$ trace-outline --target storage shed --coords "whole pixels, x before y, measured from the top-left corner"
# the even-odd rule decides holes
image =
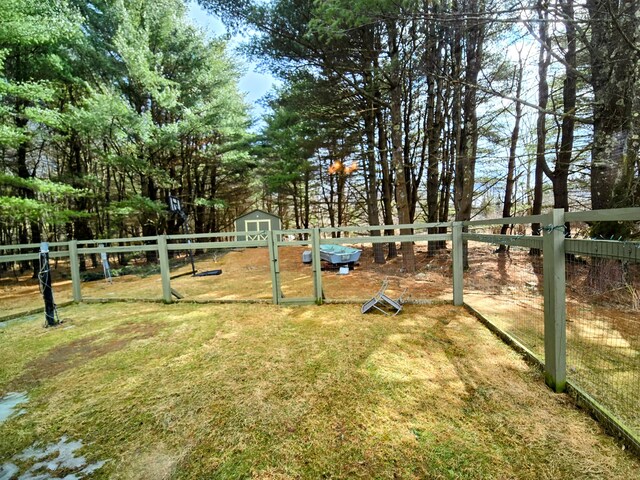
[[[281,230],[281,221],[279,217],[270,213],[257,209],[239,217],[235,221],[235,228],[237,232],[247,232],[247,235],[240,235],[236,238],[240,241],[265,240],[267,236],[262,232],[272,230]]]

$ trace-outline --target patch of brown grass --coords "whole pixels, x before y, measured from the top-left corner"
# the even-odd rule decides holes
[[[53,348],[43,355],[36,358],[25,365],[23,373],[12,381],[5,389],[17,391],[34,388],[44,380],[48,380],[73,368],[77,368],[107,354],[121,350],[128,346],[132,341],[154,337],[160,329],[160,324],[149,324],[129,323],[120,325],[110,331],[112,338],[105,339],[102,335],[90,335]]]

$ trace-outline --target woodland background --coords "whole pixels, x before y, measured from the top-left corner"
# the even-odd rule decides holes
[[[539,213],[550,207],[576,210],[640,206],[640,4],[623,0],[349,0],[200,0],[201,6],[223,19],[230,31],[247,39],[242,50],[280,80],[280,85],[264,99],[267,114],[254,120],[238,86],[242,62],[229,46],[229,37],[212,38],[188,22],[185,3],[179,0],[0,0],[0,244],[178,233],[182,220],[167,210],[168,195],[180,197],[194,233],[230,230],[237,216],[258,207],[282,216],[284,227],[402,224]],[[604,224],[592,227],[591,236],[631,238],[635,233],[627,226]],[[397,254],[395,243],[375,251],[377,263]],[[411,271],[413,250],[402,244],[403,264]]]

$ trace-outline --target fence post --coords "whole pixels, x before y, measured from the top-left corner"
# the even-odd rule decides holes
[[[167,245],[167,239],[166,235],[161,235],[157,237],[157,243],[159,260],[161,272],[162,290],[162,298],[165,303],[172,303],[172,295],[170,283],[170,269]]]
[[[566,307],[565,296],[566,292],[565,261],[565,228],[564,211],[560,209],[555,209],[546,216],[548,224],[543,226],[543,281],[544,303],[544,331],[545,353],[545,380],[548,386],[556,392],[563,392],[566,384]]]
[[[311,238],[312,242],[312,264],[314,276],[314,292],[315,302],[318,304],[322,304],[323,300],[322,277],[320,250],[320,229],[316,227],[312,229],[312,234]]]
[[[463,231],[463,222],[453,222],[452,227],[452,239],[453,273],[453,301],[455,306],[463,306],[463,271],[464,267],[463,256],[463,239],[462,235]]]
[[[268,234],[267,238],[270,264],[270,269],[272,288],[272,300],[273,304],[279,304],[279,293],[280,289],[279,280],[279,267],[278,256],[277,237],[272,230],[268,230]]]
[[[78,245],[77,240],[72,240],[68,242],[68,246],[70,269],[72,284],[72,293],[74,302],[82,302],[81,286],[80,267],[78,252]]]

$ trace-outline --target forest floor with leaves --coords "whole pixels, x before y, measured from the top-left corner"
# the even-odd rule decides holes
[[[628,479],[637,474],[640,461],[619,447],[586,412],[576,409],[568,397],[550,392],[537,372],[460,307],[410,305],[399,316],[361,315],[355,305],[284,307],[266,305],[137,304],[76,305],[61,309],[62,326],[44,330],[39,315],[8,321],[0,329],[0,350],[4,353],[0,373],[0,393],[25,392],[28,400],[20,405],[21,411],[0,425],[0,467],[35,472],[56,461],[57,448],[78,451],[72,461],[47,474],[54,478],[76,473],[79,478],[613,478]]]

